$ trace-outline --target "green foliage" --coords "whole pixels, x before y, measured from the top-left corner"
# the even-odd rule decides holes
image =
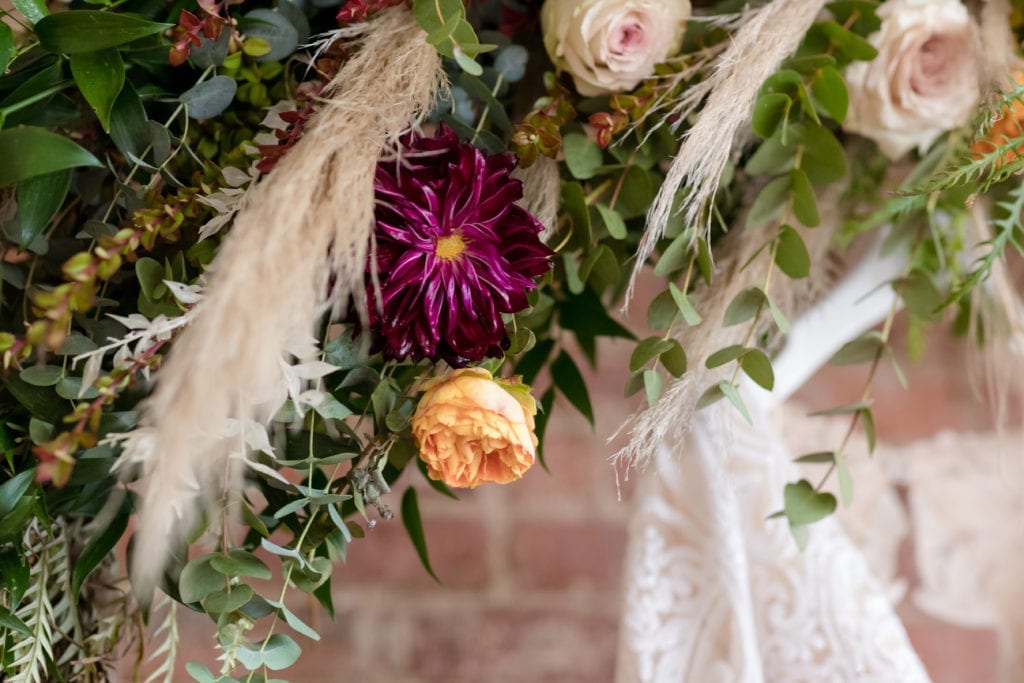
[[[26,126],[0,131],[0,157],[5,161],[0,167],[0,187],[10,186],[25,180],[62,171],[66,169],[85,166],[100,167],[101,163],[90,153],[67,138],[38,127]]]
[[[132,429],[161,358],[174,347],[176,331],[142,340],[115,320],[178,319],[192,304],[174,293],[202,278],[254,177],[252,167],[288,150],[320,106],[320,89],[358,46],[344,41],[309,60],[299,46],[312,33],[334,28],[332,13],[285,3],[225,7],[72,1],[69,11],[51,14],[40,0],[13,0],[24,33],[0,26],[0,186],[17,201],[17,215],[0,227],[5,248],[0,346],[6,368],[0,402],[0,544],[0,630],[19,636],[18,659],[48,680],[78,680],[46,648],[72,632],[55,612],[57,595],[88,595],[125,530],[132,497],[112,513],[101,506],[116,490],[111,470],[119,449],[95,444],[107,434]],[[838,190],[848,188],[838,208],[852,208],[848,236],[891,224],[910,247],[911,267],[892,283],[920,326],[956,302],[965,328],[976,311],[971,302],[1008,247],[1021,248],[1020,216],[1024,209],[1017,136],[973,150],[989,134],[951,136],[911,170],[899,196],[888,198],[882,180],[888,167],[874,149],[839,131],[851,105],[842,69],[876,52],[864,38],[880,26],[874,1],[840,0],[808,33],[799,51],[762,85],[750,122],[756,138],[732,157],[713,207],[711,236],[675,215],[654,253],[655,297],[645,314],[652,334],[639,340],[615,312],[623,298],[648,210],[694,116],[659,120],[711,73],[700,61],[729,44],[722,28],[691,31],[702,52],[683,55],[629,93],[582,99],[555,73],[540,74],[547,59],[534,40],[502,35],[489,12],[457,0],[414,0],[413,14],[445,61],[453,96],[429,117],[446,122],[485,153],[513,152],[524,169],[544,156],[557,161],[561,195],[549,242],[558,255],[524,310],[506,314],[509,348],[484,366],[496,374],[518,373],[536,388],[538,461],[559,457],[542,445],[559,393],[594,425],[594,408],[581,363],[596,366],[600,339],[616,338],[631,346],[627,392],[651,407],[686,373],[700,373],[698,409],[723,399],[750,422],[741,387],[747,380],[769,391],[776,383],[769,353],[788,329],[778,289],[812,274],[805,236],[828,216]],[[322,372],[309,384],[317,400],[293,396],[278,413],[274,454],[255,453],[244,489],[223,502],[238,511],[245,534],[225,535],[216,519],[201,519],[192,531],[197,544],[169,574],[168,595],[210,617],[224,669],[217,674],[193,662],[186,669],[195,680],[259,680],[294,663],[302,648],[288,633],[317,641],[319,634],[286,607],[288,593],[307,592],[333,615],[332,589],[350,552],[359,552],[368,527],[392,520],[396,481],[405,489],[397,511],[427,572],[433,575],[416,489],[400,479],[411,463],[426,474],[410,425],[422,381],[440,372],[431,362],[386,362],[357,330],[352,317],[323,324]],[[718,311],[706,305],[726,282],[718,276],[721,235],[742,230],[761,247],[751,259],[764,273]],[[802,479],[786,487],[783,516],[801,545],[810,525],[835,511],[836,498]],[[988,191],[996,202],[994,233],[976,262],[962,266],[967,198]],[[891,354],[888,327],[848,343],[832,361],[876,365]],[[843,443],[798,459],[834,474],[844,504],[854,496]],[[688,367],[686,335],[714,335],[721,326],[735,326],[738,343],[712,350],[702,367]],[[861,401],[823,412],[846,417],[876,443],[869,391]],[[69,519],[92,521],[70,563],[60,531]],[[267,108],[285,101],[295,106],[282,130],[261,127]],[[987,112],[988,119],[1019,102],[1023,85],[1014,87]],[[173,672],[173,644],[155,649],[158,671]],[[444,483],[430,480],[422,495],[456,496]],[[174,643],[173,604],[167,612],[164,643]],[[221,220],[220,232],[198,239],[211,220]],[[283,588],[269,593],[265,581],[277,575]]]
[[[441,582],[431,566],[418,504],[418,495],[415,488],[409,487],[402,496],[401,511],[402,521],[422,563],[424,568],[436,581]]]
[[[110,47],[86,52],[79,52],[72,55],[69,61],[72,74],[76,84],[84,97],[94,110],[104,130],[109,132],[111,114],[116,100],[125,82],[124,64],[117,49]]]
[[[495,45],[480,44],[472,25],[467,21],[465,8],[461,0],[413,0],[413,12],[419,25],[427,32],[427,40],[442,54],[455,60],[464,72],[477,76],[481,75],[484,71],[474,59],[477,55],[495,49]]]
[[[71,55],[94,52],[124,45],[170,28],[171,24],[154,22],[123,14],[97,10],[72,10],[42,17],[36,23],[35,32],[41,46],[49,52]]]

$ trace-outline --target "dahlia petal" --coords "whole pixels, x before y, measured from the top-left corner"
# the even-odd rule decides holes
[[[502,315],[526,308],[526,294],[536,286],[535,279],[551,267],[551,250],[539,240],[541,225],[515,202],[522,197],[522,184],[510,175],[516,163],[513,154],[486,155],[471,145],[461,143],[451,128],[441,123],[434,137],[426,138],[410,133],[402,136],[403,149],[397,159],[383,160],[376,169],[377,267],[381,284],[381,311],[377,311],[371,286],[367,288],[374,348],[395,359],[444,359],[455,366],[502,354],[509,342]],[[453,253],[450,241],[440,253],[437,240],[455,235],[461,238]]]

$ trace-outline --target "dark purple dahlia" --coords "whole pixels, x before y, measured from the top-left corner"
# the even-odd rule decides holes
[[[515,203],[522,197],[522,183],[510,176],[515,164],[513,154],[484,155],[477,147],[460,142],[452,130],[441,123],[435,137],[405,136],[400,159],[381,160],[375,173],[377,262],[381,295],[379,311],[368,271],[369,313],[375,348],[391,359],[443,359],[455,367],[490,356],[500,356],[509,343],[502,314],[518,312],[527,306],[526,294],[536,286],[536,278],[551,268],[551,250],[539,240],[540,222]]]

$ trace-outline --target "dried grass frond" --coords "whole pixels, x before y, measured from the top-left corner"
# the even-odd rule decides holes
[[[523,197],[518,203],[536,218],[545,227],[539,238],[546,242],[555,229],[561,194],[558,162],[541,155],[535,163],[524,169],[517,166],[512,175],[523,183]]]
[[[971,318],[969,338],[984,337],[981,344],[968,344],[968,367],[974,391],[990,406],[996,431],[1003,431],[1011,420],[1010,408],[1024,397],[1024,305],[1010,274],[1004,257],[994,260],[987,279],[972,292],[972,308],[978,313]],[[972,208],[971,237],[977,245],[985,244],[993,238],[989,207],[986,202],[978,201]]]
[[[707,93],[707,102],[688,131],[647,216],[647,228],[638,248],[636,264],[626,296],[627,305],[632,296],[637,275],[663,235],[680,187],[686,182],[687,193],[679,209],[688,225],[704,224],[704,238],[711,219],[707,209],[717,192],[719,181],[732,150],[732,144],[741,128],[748,120],[762,84],[798,46],[804,35],[824,5],[824,0],[774,0],[750,12],[727,50],[720,56],[714,71],[702,87],[703,91],[680,103],[684,107],[694,107]]]
[[[982,57],[982,84],[992,90],[998,90],[1005,87],[1007,74],[1020,68],[1020,59],[1017,54],[1018,46],[1011,28],[1010,18],[1012,10],[1009,0],[985,0],[980,12],[979,22],[980,26],[980,39],[979,53]]]
[[[397,145],[398,138],[430,110],[443,75],[440,58],[408,10],[402,7],[384,11],[364,29],[359,49],[324,90],[323,103],[300,142],[255,189],[215,261],[195,319],[176,342],[146,408],[143,437],[127,441],[125,458],[145,460],[149,479],[136,540],[132,577],[142,594],[148,596],[163,570],[168,553],[196,518],[195,509],[200,502],[212,506],[222,478],[237,482],[237,465],[230,465],[228,455],[239,443],[223,436],[227,431],[239,435],[247,430],[227,427],[268,422],[285,400],[285,362],[311,360],[318,351],[312,336],[325,311],[352,303],[365,314],[364,272],[374,215],[373,171],[382,152]]]

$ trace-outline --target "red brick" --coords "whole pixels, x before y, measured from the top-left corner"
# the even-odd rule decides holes
[[[523,612],[499,609],[469,613],[455,612],[423,618],[418,626],[414,660],[415,672],[426,681],[441,683],[468,682],[507,683],[540,683],[544,681],[558,681],[562,683],[600,683],[613,680],[617,624],[614,618],[579,617],[563,612]]]
[[[553,520],[521,523],[514,528],[512,544],[512,563],[518,584],[528,588],[563,589],[579,585],[619,589],[626,536],[624,525],[598,522],[566,522]]]
[[[396,513],[396,517],[388,522],[378,521],[375,528],[367,530],[365,539],[355,539],[349,548],[347,563],[335,570],[335,590],[347,590],[350,585],[365,589],[368,580],[381,587],[402,588],[434,588],[436,584],[423,568],[409,537]],[[479,521],[425,515],[423,519],[424,531],[433,568],[445,587],[479,587],[485,585],[489,575],[487,556],[488,535]]]
[[[992,630],[963,628],[929,617],[909,603],[905,603],[898,609],[911,641],[926,667],[934,683],[996,683],[998,679],[997,668],[998,643],[996,634]]]

